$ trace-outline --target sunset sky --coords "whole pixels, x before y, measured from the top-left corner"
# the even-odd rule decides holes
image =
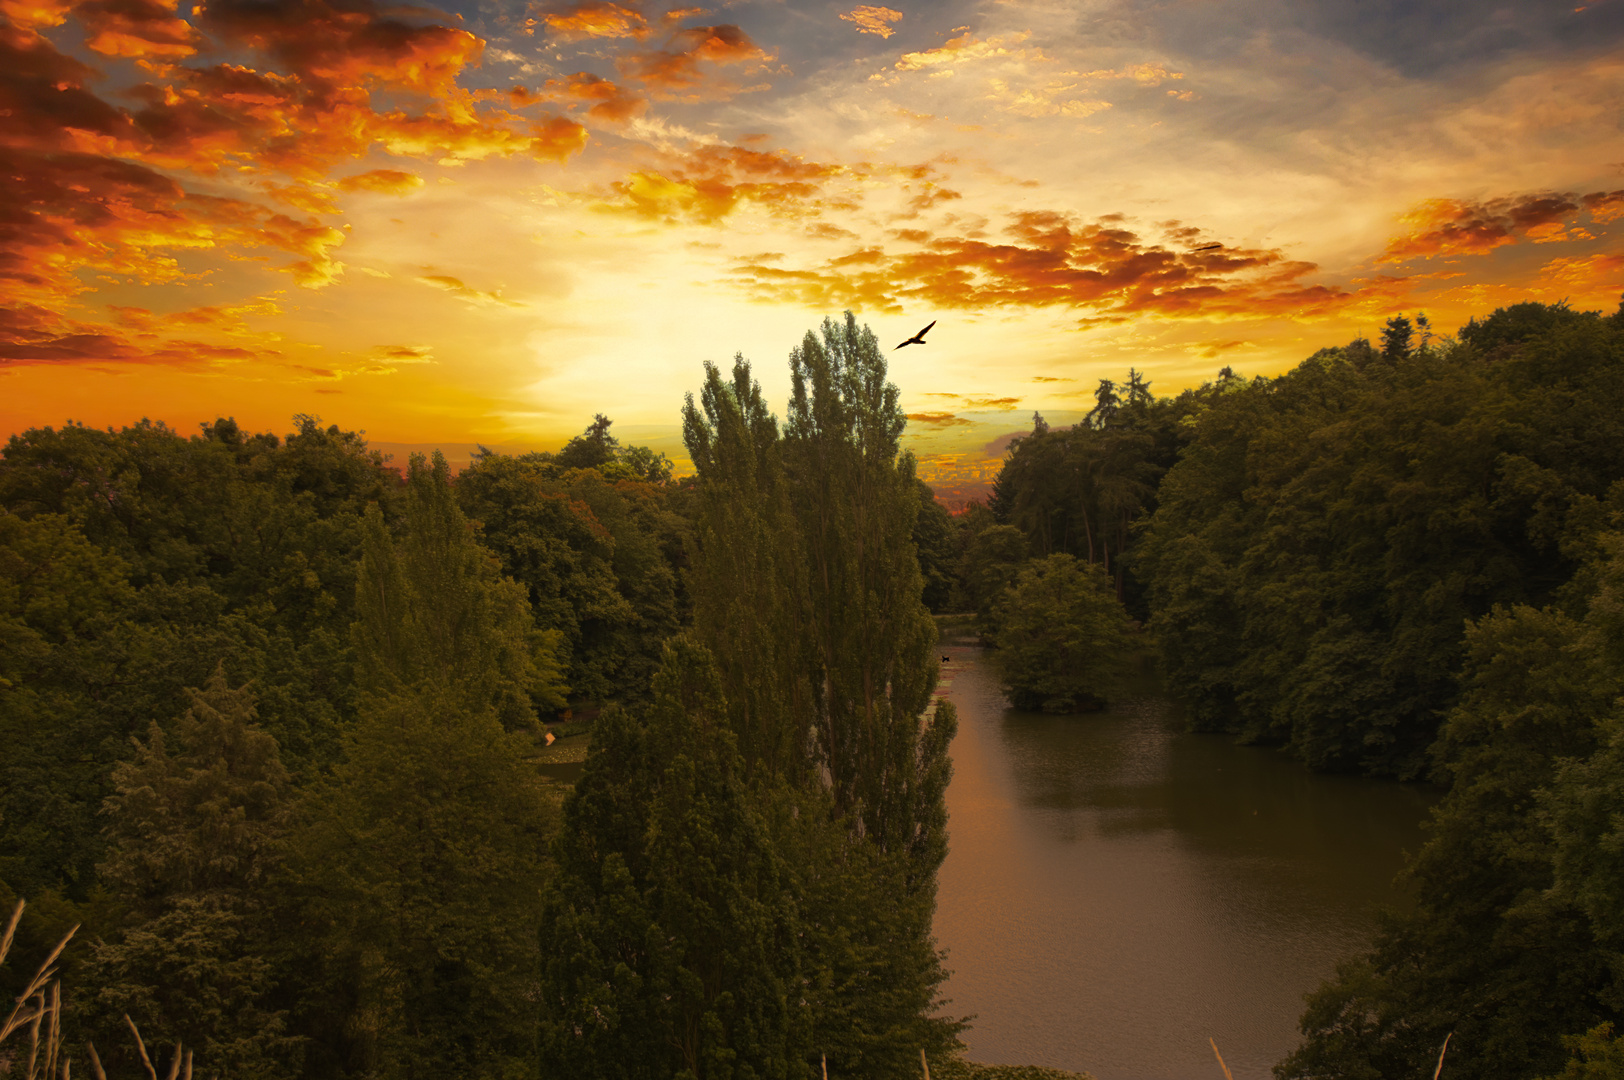
[[[148,416],[187,431],[216,416],[283,433],[300,412],[366,432],[377,444],[554,448],[603,411],[623,438],[680,454],[678,410],[708,361],[748,357],[781,410],[789,349],[824,317],[851,308],[889,348],[935,319],[927,345],[888,353],[926,474],[946,481],[982,470],[1035,409],[1064,424],[1088,405],[1097,380],[1139,368],[1162,394],[1202,382],[1226,364],[1245,374],[1278,374],[1321,346],[1377,335],[1386,317],[1426,312],[1437,332],[1522,298],[1614,310],[1624,283],[1624,0],[960,0],[900,7],[754,0],[680,8],[605,0],[555,4],[492,0],[420,8],[347,1],[0,0],[0,435],[68,420],[118,427]]]

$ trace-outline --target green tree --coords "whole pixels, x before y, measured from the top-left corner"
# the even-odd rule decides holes
[[[1409,359],[1413,351],[1412,342],[1414,327],[1410,320],[1402,316],[1395,316],[1386,321],[1381,336],[1382,340],[1381,357],[1389,363],[1399,363]]]
[[[960,564],[960,574],[965,595],[976,615],[977,626],[984,640],[993,640],[997,635],[999,606],[1007,589],[1013,584],[1021,568],[1030,556],[1030,545],[1026,534],[1014,525],[989,525],[968,539]]]
[[[561,668],[557,656],[560,634],[555,630],[535,630],[523,588],[500,574],[495,559],[476,541],[451,489],[448,465],[437,450],[431,463],[415,454],[410,463],[405,504],[406,531],[398,545],[391,539],[380,511],[368,510],[354,634],[358,657],[358,679],[362,692],[380,698],[403,693],[426,693],[479,712],[490,708],[509,729],[534,725],[536,706],[558,707],[564,704]]]
[[[696,468],[695,633],[713,649],[728,699],[743,702],[740,745],[755,750],[758,800],[799,881],[813,1043],[835,1070],[891,1077],[911,1074],[919,1047],[938,1054],[952,1047],[961,1024],[935,1016],[943,973],[930,932],[936,872],[945,851],[945,790],[951,767],[947,752],[956,721],[949,704],[928,709],[935,673],[935,630],[921,602],[922,582],[912,534],[920,513],[912,461],[897,444],[904,421],[876,341],[848,315],[844,322],[825,321],[821,337],[809,334],[791,356],[793,392],[782,437],[742,359],[727,383],[711,368],[700,404],[685,411],[685,433]]]
[[[542,1056],[544,1072],[575,1077],[793,1078],[809,1075],[810,1019],[804,1006],[796,884],[746,786],[717,672],[707,651],[680,637],[671,641],[643,721],[612,711],[599,722],[587,771],[566,805],[565,824],[554,849],[558,868],[542,924]]]
[[[1021,709],[1068,713],[1101,708],[1118,686],[1133,643],[1127,633],[1128,615],[1115,597],[1112,585],[1101,568],[1082,564],[1068,554],[1055,554],[1026,565],[1000,603],[997,659],[1011,704]]]
[[[175,723],[169,739],[155,722],[133,758],[113,770],[114,793],[107,801],[109,850],[100,870],[101,883],[117,898],[111,935],[97,943],[81,977],[93,996],[88,1008],[98,1043],[136,1068],[121,1017],[132,1016],[151,1044],[179,1041],[195,1049],[202,1067],[237,1077],[286,1076],[298,1042],[287,1034],[283,1013],[270,1004],[275,974],[269,957],[274,915],[269,883],[277,871],[291,803],[290,782],[273,739],[256,725],[252,695],[245,688],[231,689],[219,669],[202,691],[190,690],[191,708]]]
[[[443,458],[411,461],[401,541],[391,543],[379,515],[369,515],[354,634],[362,682],[361,719],[345,742],[343,762],[309,791],[291,847],[290,882],[299,912],[301,940],[290,945],[303,970],[296,1021],[314,1043],[308,1069],[314,1076],[509,1076],[524,1070],[532,1056],[537,920],[554,811],[525,756],[531,740],[503,727],[523,720],[538,689],[558,685],[535,666],[537,644],[521,590],[500,577],[453,502]]]
[[[798,781],[810,773],[812,676],[807,669],[807,571],[789,493],[778,426],[742,356],[736,356],[730,380],[708,363],[698,405],[690,394],[683,412],[685,442],[698,473],[692,578],[695,634],[712,652],[726,687],[732,725],[748,769]]]

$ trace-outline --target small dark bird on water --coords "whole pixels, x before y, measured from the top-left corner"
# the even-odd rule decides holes
[[[1200,252],[1221,249],[1224,245],[1221,243],[1213,243],[1192,249],[1192,252]]]
[[[912,344],[925,344],[924,336],[936,323],[935,319],[931,323],[919,331],[912,337],[899,344],[896,349]]]

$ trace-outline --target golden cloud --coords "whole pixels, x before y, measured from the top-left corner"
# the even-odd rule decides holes
[[[1399,218],[1409,230],[1405,235],[1393,238],[1377,261],[1381,263],[1399,263],[1416,258],[1486,254],[1524,238],[1536,240],[1558,234],[1569,218],[1583,207],[1591,211],[1593,220],[1607,221],[1613,208],[1624,202],[1624,192],[1599,192],[1581,196],[1570,193],[1545,192],[1500,198],[1487,201],[1436,199],[1421,203]]]
[[[418,278],[419,281],[447,292],[473,306],[492,306],[523,307],[521,303],[504,298],[499,291],[487,292],[469,287],[461,279],[446,275],[426,275]]]
[[[893,64],[896,71],[915,71],[973,60],[1023,55],[1025,51],[1014,48],[1032,36],[1028,32],[978,39],[968,32],[947,40],[942,46],[931,49],[905,53]]]
[[[1089,79],[1104,79],[1129,80],[1146,87],[1156,87],[1169,80],[1180,80],[1184,78],[1184,73],[1171,71],[1165,65],[1158,63],[1131,64],[1119,69],[1096,70],[1078,74],[1078,77]]]
[[[720,24],[685,28],[675,33],[667,48],[621,55],[615,63],[623,78],[642,84],[656,97],[689,101],[728,97],[743,90],[738,84],[720,77],[703,65],[756,65],[757,69],[775,59],[774,55],[761,49],[737,25]]]
[[[905,414],[908,421],[928,426],[941,428],[964,425],[973,425],[974,422],[951,413],[941,412],[921,412]]]
[[[610,186],[615,198],[597,203],[597,209],[632,213],[649,219],[671,221],[684,219],[714,225],[747,201],[777,216],[797,217],[814,211],[825,202],[824,190],[829,180],[846,172],[840,167],[805,161],[779,151],[765,152],[734,146],[705,146],[685,155],[668,155],[660,169],[641,170]]]
[[[574,41],[590,38],[631,38],[639,40],[647,37],[653,31],[647,20],[639,11],[604,0],[587,0],[561,12],[544,14],[542,19],[552,36],[563,41]]]
[[[866,5],[859,5],[850,12],[839,15],[839,19],[853,23],[860,33],[876,34],[886,40],[895,32],[889,24],[899,21],[904,17],[903,13],[886,7]]]
[[[406,171],[389,169],[377,169],[349,176],[336,181],[339,189],[346,192],[366,191],[394,195],[403,195],[424,185],[424,181],[420,176]]]
[[[571,100],[593,102],[587,113],[598,119],[612,123],[623,123],[646,110],[646,99],[605,78],[585,72],[578,72],[562,80],[550,80],[546,85],[547,90],[559,97]]]
[[[1089,224],[1050,211],[1015,214],[1005,232],[1009,242],[995,243],[965,236],[939,236],[919,250],[876,256],[867,248],[859,262],[845,256],[808,269],[745,263],[733,270],[738,283],[753,297],[825,309],[849,307],[890,312],[921,304],[948,309],[1063,306],[1092,309],[1105,321],[1121,321],[1137,314],[1204,317],[1323,317],[1359,303],[1374,303],[1408,289],[1405,279],[1376,278],[1355,291],[1301,282],[1315,264],[1290,260],[1276,250],[1231,248],[1199,252],[1177,251],[1138,236],[1113,215]]]

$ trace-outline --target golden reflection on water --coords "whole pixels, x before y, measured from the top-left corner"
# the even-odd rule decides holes
[[[1369,944],[1375,908],[1403,902],[1391,880],[1423,838],[1419,824],[1436,796],[1428,789],[1354,778],[1315,776],[1272,750],[1235,746],[1224,736],[1185,734],[1172,706],[1149,685],[1102,715],[1058,717],[1008,711],[987,657],[976,647],[948,645],[943,676],[961,718],[949,791],[950,851],[941,873],[936,933],[949,954],[948,1013],[977,1015],[966,1039],[974,1060],[1048,1065],[1093,1073],[1100,1080],[1180,1080],[1221,1076],[1207,1039],[1215,1039],[1237,1080],[1267,1080],[1271,1066],[1293,1048],[1303,996]]]

